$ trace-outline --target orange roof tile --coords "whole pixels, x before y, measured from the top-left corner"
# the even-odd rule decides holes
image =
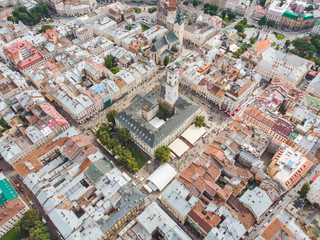
[[[295,235],[294,235],[277,217],[273,222],[269,224],[269,226],[265,229],[261,235],[265,240],[279,239],[278,238],[280,232],[286,233],[284,234],[287,236],[292,238],[289,239],[297,239]]]
[[[13,167],[18,174],[23,178],[29,173],[38,171],[41,169],[43,165],[38,161],[38,159],[52,150],[57,147],[61,147],[66,141],[69,138],[65,137],[59,139],[55,141],[51,141],[40,148],[34,151],[13,165]]]
[[[271,44],[270,40],[267,38],[259,42],[255,45],[255,50],[257,51],[257,55],[261,54],[262,52],[268,48]]]

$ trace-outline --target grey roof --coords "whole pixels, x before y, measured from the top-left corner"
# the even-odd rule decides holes
[[[245,234],[246,230],[242,223],[223,205],[217,210],[217,213],[220,217],[224,215],[224,220],[219,224],[220,225],[211,229],[211,230],[206,237],[206,240],[237,240],[239,239]]]
[[[316,74],[318,75],[308,84],[311,86],[317,89],[320,89],[320,74]]]
[[[152,90],[148,93],[144,95],[139,94],[134,97],[131,102],[131,105],[121,112],[115,116],[116,120],[120,122],[123,126],[136,135],[142,141],[146,144],[152,148],[156,147],[167,135],[174,131],[191,115],[198,111],[199,107],[196,103],[192,102],[191,100],[180,94],[178,99],[174,105],[177,113],[169,119],[158,129],[153,126],[143,118],[140,113],[143,107],[150,104],[158,104],[158,98],[164,99],[165,93],[165,84],[162,85]]]
[[[86,169],[84,173],[86,177],[90,180],[91,183],[94,183],[101,177],[106,173],[110,171],[113,167],[113,165],[108,160],[104,159],[101,159],[93,163]]]
[[[251,163],[252,166],[260,168],[261,166],[262,168],[263,163],[264,162],[250,153],[244,150],[241,150],[239,153],[239,155]]]
[[[182,217],[186,217],[189,212],[190,211],[192,206],[191,205],[186,199],[190,192],[189,191],[183,184],[176,180],[173,180],[173,181],[164,191],[161,196],[161,199],[164,199],[174,210],[176,212]]]
[[[117,211],[105,221],[104,220],[106,219],[100,219],[97,223],[100,227],[102,231],[102,232],[106,233],[117,223],[130,212],[134,209],[143,201],[144,201],[145,195],[135,186],[134,186],[132,182],[130,182],[120,188],[118,192],[119,192],[121,198],[117,203],[115,207]]]
[[[166,239],[175,240],[192,240],[177,224],[170,216],[165,213],[162,209],[156,202],[152,202],[145,211],[144,211],[137,217],[137,221],[143,228],[144,232],[148,237],[143,239],[152,239],[150,237],[154,232],[157,228],[162,232]]]
[[[266,192],[258,187],[256,187],[252,190],[248,190],[243,194],[239,200],[247,206],[251,208],[250,209],[254,214],[257,218],[261,217],[264,213],[272,204],[272,200],[271,200]]]
[[[163,48],[165,46],[169,44],[173,44],[178,41],[178,39],[174,32],[172,30],[168,32],[164,35],[164,36],[154,42],[150,50],[153,52],[156,52]]]

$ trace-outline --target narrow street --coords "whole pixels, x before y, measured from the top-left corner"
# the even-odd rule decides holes
[[[287,192],[283,198],[283,201],[279,204],[274,204],[272,208],[272,213],[266,217],[265,218],[260,224],[256,226],[254,230],[248,235],[248,239],[256,239],[254,238],[263,231],[264,227],[265,227],[274,220],[275,220],[277,216],[281,211],[285,209],[288,204],[293,200],[291,199],[299,193],[296,193],[300,190],[304,183],[310,181],[315,174],[320,171],[320,165],[317,165],[314,169],[310,171],[310,173],[291,189]]]

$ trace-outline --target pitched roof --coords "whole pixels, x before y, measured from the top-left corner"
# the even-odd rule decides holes
[[[254,47],[257,52],[257,56],[258,55],[268,48],[271,44],[270,40],[268,39],[270,38],[265,38],[265,39],[257,43]]]
[[[297,19],[299,15],[296,13],[286,11],[282,14],[284,15],[282,16],[293,19]]]
[[[158,104],[157,99],[159,98],[164,99],[165,93],[165,86],[164,84],[143,95],[138,94],[134,97],[131,102],[132,104],[124,110],[117,114],[115,117],[121,124],[132,132],[143,142],[152,148],[156,146],[166,137],[173,131],[183,123],[188,117],[196,112],[200,107],[187,98],[180,94],[178,99],[174,105],[179,112],[179,114],[176,114],[168,120],[158,129],[153,126],[140,115],[140,110],[147,104]]]

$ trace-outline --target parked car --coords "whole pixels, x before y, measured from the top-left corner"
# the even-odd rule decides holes
[[[25,197],[27,201],[31,201],[32,200],[28,197],[30,196],[25,195]]]
[[[25,190],[21,187],[20,189],[19,187],[20,192],[23,193],[24,191]]]
[[[18,179],[22,181],[23,181],[23,178],[22,177],[18,175]]]
[[[18,181],[16,180],[13,181],[15,182],[13,183],[18,184]]]

